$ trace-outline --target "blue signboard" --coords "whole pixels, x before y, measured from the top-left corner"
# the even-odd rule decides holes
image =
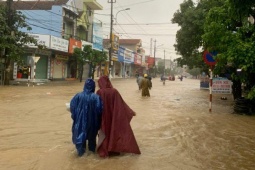
[[[97,23],[93,22],[93,49],[101,51],[103,51],[103,36],[102,23]]]
[[[125,48],[120,46],[118,52],[118,61],[120,62],[124,62]]]

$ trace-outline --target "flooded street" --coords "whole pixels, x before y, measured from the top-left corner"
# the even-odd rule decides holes
[[[84,82],[66,82],[62,85],[58,82],[54,82],[44,85],[32,87],[20,86],[0,87],[0,170],[76,170],[80,169],[93,170],[203,170],[253,170],[255,166],[255,117],[233,114],[233,100],[231,95],[223,95],[229,100],[220,100],[221,95],[213,95],[212,112],[209,112],[209,90],[199,90],[199,80],[185,79],[181,81],[166,81],[165,87],[157,78],[152,80],[153,84],[150,98],[142,98],[137,86],[135,79],[112,79],[113,86],[118,89],[124,99],[137,114],[131,121],[132,127],[142,154],[141,155],[125,154],[104,159],[95,154],[89,153],[82,157],[77,157],[76,149],[71,140],[71,129],[72,121],[69,113],[65,107],[65,103],[69,102],[74,95],[83,89]]]

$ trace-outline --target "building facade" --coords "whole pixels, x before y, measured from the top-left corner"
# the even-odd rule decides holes
[[[82,44],[89,44],[93,45],[93,41],[94,10],[102,10],[102,6],[95,0],[61,0],[57,1],[13,1],[15,9],[21,11],[26,17],[27,22],[33,30],[30,31],[20,30],[27,33],[35,38],[40,46],[39,48],[33,44],[27,44],[27,48],[25,56],[22,56],[25,65],[18,65],[14,62],[13,79],[20,79],[61,80],[68,78],[77,78],[78,75],[77,64],[72,58],[74,48],[82,48]],[[84,65],[84,78],[88,78],[88,66]],[[34,58],[38,59],[36,62]]]

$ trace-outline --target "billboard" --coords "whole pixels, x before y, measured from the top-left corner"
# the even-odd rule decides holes
[[[93,46],[92,48],[99,51],[103,51],[103,32],[102,23],[99,23],[93,22]]]

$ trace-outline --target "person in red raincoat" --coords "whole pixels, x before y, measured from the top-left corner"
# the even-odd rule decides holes
[[[97,93],[101,98],[103,102],[104,107],[103,108],[101,125],[101,129],[99,131],[98,143],[98,147],[97,151],[100,157],[108,157],[112,153],[128,153],[141,154],[133,132],[131,127],[130,122],[133,116],[135,116],[135,112],[128,106],[122,98],[120,94],[112,85],[108,77],[103,75],[98,81],[99,89]]]

